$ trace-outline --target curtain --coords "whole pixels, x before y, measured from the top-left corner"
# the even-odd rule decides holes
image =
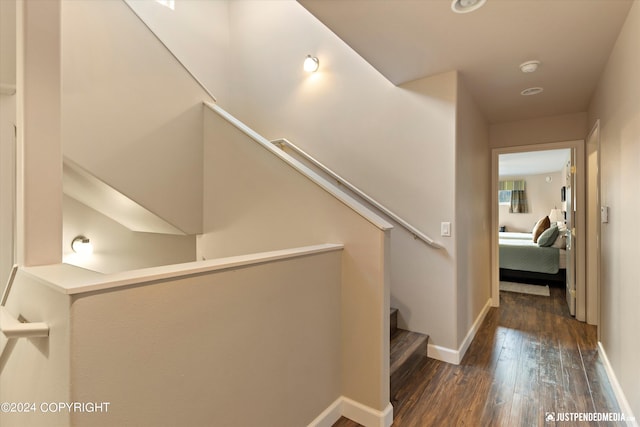
[[[499,190],[504,191],[506,190],[511,192],[511,199],[509,213],[527,213],[527,201],[525,191],[525,180],[512,180],[510,181],[499,181]]]
[[[511,190],[511,202],[509,212],[512,213],[527,213],[527,202],[525,192],[524,190]]]

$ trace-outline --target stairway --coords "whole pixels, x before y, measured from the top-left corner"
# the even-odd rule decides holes
[[[409,394],[405,392],[405,387],[409,384],[412,377],[423,363],[427,361],[427,350],[428,336],[426,335],[397,328],[398,309],[390,308],[390,399],[392,404],[396,410],[402,405]],[[344,417],[342,417],[331,427],[357,427],[361,425]]]
[[[427,348],[428,336],[426,335],[397,328],[397,322],[398,310],[391,307],[390,314],[390,399],[393,406],[397,408],[403,402],[403,391],[404,387],[409,381],[419,365],[427,359]]]

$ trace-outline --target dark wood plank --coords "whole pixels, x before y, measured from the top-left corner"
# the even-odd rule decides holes
[[[551,297],[546,297],[502,292],[500,308],[490,310],[460,365],[453,365],[431,359],[423,359],[416,362],[401,388],[395,391],[398,398],[394,403],[394,427],[455,426],[596,426],[596,422],[557,422],[544,420],[547,414],[554,415],[561,412],[620,412],[598,354],[596,328],[577,321],[569,315],[563,288],[551,288]],[[359,425],[343,418],[335,426],[354,427]],[[609,426],[624,425],[610,422],[599,424]]]

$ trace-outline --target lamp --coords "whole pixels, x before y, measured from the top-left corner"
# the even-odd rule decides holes
[[[551,223],[565,222],[564,221],[564,216],[561,210],[556,208],[552,209],[549,215],[549,219]]]
[[[93,246],[89,239],[83,236],[79,236],[74,238],[71,245],[73,251],[80,255],[89,255],[93,253]]]
[[[311,55],[307,55],[303,65],[304,71],[311,73],[317,71],[319,67],[319,61],[317,57],[312,57]]]

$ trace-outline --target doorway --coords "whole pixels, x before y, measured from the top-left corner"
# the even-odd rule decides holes
[[[536,152],[552,150],[567,149],[574,151],[574,162],[575,168],[570,168],[569,173],[573,175],[575,184],[571,195],[572,205],[570,209],[573,221],[569,229],[571,233],[572,241],[571,249],[575,260],[575,266],[572,271],[575,283],[575,315],[577,320],[586,321],[586,302],[585,267],[586,263],[585,226],[585,144],[583,140],[562,142],[503,148],[492,150],[492,189],[497,190],[492,192],[492,232],[492,246],[491,287],[492,303],[494,307],[499,307],[499,288],[500,276],[498,231],[500,226],[499,219],[499,203],[498,199],[499,177],[499,155],[517,153]]]

